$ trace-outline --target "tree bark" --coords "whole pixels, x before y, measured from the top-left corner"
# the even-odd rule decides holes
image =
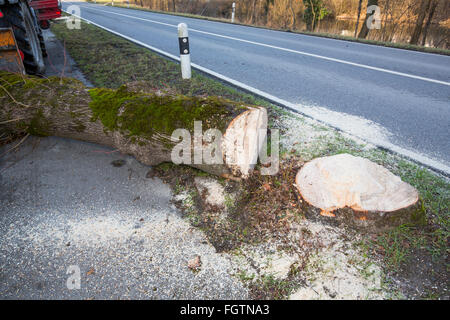
[[[420,10],[418,15],[413,33],[410,40],[410,44],[412,44],[417,45],[421,34],[422,32],[423,24],[426,14],[430,7],[431,1],[432,0],[422,0],[420,7]]]
[[[359,23],[361,11],[362,4],[362,0],[359,0],[357,15],[357,20],[355,28],[354,37],[356,38],[359,27]]]
[[[296,22],[296,16],[295,11],[293,7],[293,0],[290,0],[289,4],[292,17],[291,30],[295,30]]]
[[[369,29],[367,26],[367,22],[371,16],[371,14],[367,13],[366,12],[366,17],[359,33],[358,38],[362,38],[364,39],[367,37],[370,30]],[[368,4],[367,7],[369,7],[373,5],[378,5],[378,0],[368,0]]]
[[[313,16],[313,19],[311,25],[311,30],[309,31],[314,31],[316,27],[316,14],[314,5],[312,1],[310,0],[311,11]]]
[[[429,28],[431,24],[436,8],[439,2],[438,0],[432,0],[428,13],[428,17],[424,28],[423,31],[423,33],[421,45],[424,46],[425,46],[427,36]]]
[[[178,156],[188,154],[186,164],[212,174],[228,178],[245,178],[252,170],[264,141],[267,129],[267,111],[261,107],[245,105],[216,97],[189,97],[167,92],[156,91],[143,82],[130,83],[118,89],[87,88],[76,79],[52,77],[48,79],[26,76],[0,71],[0,129],[15,132],[43,136],[56,136],[86,141],[109,146],[117,149],[122,153],[132,155],[139,161],[147,165],[156,165],[163,162],[171,162],[173,158],[172,150],[180,149],[181,138],[172,136],[173,130],[181,128],[190,134],[187,140],[189,148],[180,150]],[[213,136],[206,134],[208,129],[218,129],[223,135]],[[193,121],[201,121],[200,139],[195,126]],[[207,151],[210,157],[219,161],[205,161]],[[199,161],[195,159],[195,153],[200,154]]]
[[[336,156],[317,158],[305,164],[296,176],[296,187],[302,199],[300,203],[307,217],[313,220],[318,220],[337,225],[347,226],[369,232],[380,232],[407,223],[417,223],[424,222],[424,213],[420,209],[417,190],[391,173],[385,168],[366,159],[345,154],[341,154]]]
[[[256,13],[256,9],[257,1],[259,0],[254,0],[252,4],[251,23],[250,21],[251,24],[255,24],[256,22],[256,17],[257,17]]]

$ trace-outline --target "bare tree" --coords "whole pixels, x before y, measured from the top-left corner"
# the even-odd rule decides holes
[[[372,14],[368,12],[367,11],[366,16],[364,23],[358,36],[358,38],[366,38],[369,32],[369,29],[367,25],[369,23],[367,23],[370,18]],[[373,5],[378,5],[378,0],[368,0],[367,8],[368,8]]]
[[[355,38],[357,35],[358,30],[359,26],[360,14],[361,14],[362,0],[359,0],[358,8],[357,19],[354,35]]]
[[[294,30],[296,25],[296,14],[293,7],[293,0],[290,0],[289,2],[290,12],[291,10],[292,20],[291,29]]]
[[[176,12],[176,0],[172,0],[172,8],[173,12]]]
[[[423,31],[423,33],[421,45],[423,46],[425,45],[428,32],[429,28],[433,18],[437,6],[439,2],[438,0],[432,0],[431,3],[428,13],[428,17],[424,28]]]
[[[422,0],[420,6],[420,10],[416,21],[414,30],[410,40],[410,44],[418,44],[419,38],[422,32],[423,27],[423,23],[425,19],[425,17],[429,9],[431,4],[431,0]]]

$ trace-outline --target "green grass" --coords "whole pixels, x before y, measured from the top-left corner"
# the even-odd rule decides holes
[[[438,260],[447,257],[449,252],[448,241],[450,234],[450,184],[443,179],[439,179],[433,174],[426,170],[406,161],[399,161],[396,168],[392,171],[397,174],[405,181],[416,187],[418,189],[422,203],[422,208],[426,213],[428,219],[426,228],[418,230],[415,228],[406,226],[397,228],[381,238],[387,249],[392,251],[391,258],[394,262],[404,256],[413,249],[417,249],[424,248],[432,255],[433,259]],[[395,249],[388,249],[392,244]],[[403,242],[403,246],[399,245]]]
[[[330,155],[344,152],[367,158],[386,167],[393,173],[416,188],[419,192],[421,211],[425,213],[426,221],[422,221],[423,226],[407,225],[402,225],[386,233],[378,235],[375,241],[369,240],[370,250],[381,252],[384,258],[388,271],[395,271],[401,264],[408,263],[413,251],[424,250],[437,262],[445,263],[449,251],[448,242],[450,234],[450,185],[447,179],[438,176],[428,170],[398,156],[383,150],[375,149],[368,151],[363,150],[356,144],[338,138],[336,142],[328,142],[327,149]]]
[[[409,263],[411,255],[415,252],[422,251],[431,256],[433,261],[438,264],[443,263],[449,267],[447,260],[449,252],[448,242],[450,234],[449,221],[450,223],[450,184],[442,178],[437,177],[427,170],[404,160],[400,160],[390,168],[392,172],[400,176],[404,182],[405,181],[417,188],[420,194],[421,210],[426,213],[427,221],[424,221],[424,226],[420,227],[408,225],[402,225],[386,233],[378,235],[375,240],[370,239],[366,241],[369,249],[373,252],[377,252],[382,254],[388,271],[394,272],[403,264]]]
[[[212,21],[254,27],[264,29],[281,31],[313,36],[360,43],[409,50],[446,55],[450,55],[450,50],[439,48],[428,47],[410,44],[408,43],[392,42],[373,40],[356,38],[351,36],[346,36],[330,33],[306,31],[304,30],[296,30],[275,28],[271,28],[264,26],[247,24],[239,22],[232,23],[229,19],[211,17],[187,13],[171,12],[156,10],[152,10],[148,8],[138,6],[134,4],[127,5],[120,2],[115,1],[114,6],[117,7],[151,12],[185,17],[190,18]],[[105,0],[100,0],[96,2],[110,5],[111,1]],[[89,0],[85,1],[92,3],[95,1]]]
[[[263,275],[247,285],[251,288],[255,299],[260,300],[266,299],[273,300],[281,300],[288,296],[293,290],[293,284],[285,279],[283,280],[275,278],[273,275]],[[241,277],[241,280],[247,280],[247,282],[251,279],[246,279]]]
[[[58,23],[52,24],[51,30],[59,39],[64,39],[66,48],[81,70],[95,87],[118,88],[123,84],[135,81],[145,81],[151,89],[173,90],[180,94],[191,96],[220,96],[232,100],[252,104],[269,106],[267,102],[223,84],[193,70],[191,81],[182,79],[179,64],[168,60],[156,54],[145,48],[140,47],[129,41],[111,34],[101,29],[86,23],[82,22],[80,31],[67,29],[64,23]]]

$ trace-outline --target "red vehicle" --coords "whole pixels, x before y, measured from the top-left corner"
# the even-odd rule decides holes
[[[41,29],[48,29],[50,25],[49,20],[61,17],[61,2],[58,0],[34,0],[29,2],[31,7],[33,8],[37,16]]]
[[[12,28],[18,48],[23,58],[23,64],[27,73],[32,74],[43,74],[45,71],[44,57],[46,56],[46,52],[42,29],[47,29],[49,26],[49,20],[57,18],[61,16],[61,3],[57,0],[35,0],[31,1],[25,0],[0,0],[0,28]]]

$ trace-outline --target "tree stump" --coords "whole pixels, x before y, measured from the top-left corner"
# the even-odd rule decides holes
[[[367,159],[346,154],[341,154],[333,156],[318,158],[306,163],[298,172],[296,178],[296,187],[302,199],[301,204],[305,211],[306,217],[311,219],[325,221],[329,223],[348,226],[368,232],[377,232],[387,230],[406,223],[414,223],[423,222],[424,214],[419,207],[419,196],[416,189],[393,174],[383,167]]]
[[[267,133],[267,111],[264,107],[246,105],[217,97],[190,97],[151,89],[146,83],[134,83],[122,86],[118,89],[87,88],[78,80],[67,78],[51,77],[46,79],[0,71],[0,130],[4,130],[41,136],[55,136],[71,138],[105,145],[118,149],[121,153],[133,155],[138,161],[148,165],[155,165],[173,160],[172,152],[183,139],[172,136],[175,129],[184,129],[188,134],[190,148],[180,150],[189,155],[186,164],[212,174],[230,178],[246,178],[255,165]],[[204,154],[203,150],[212,151],[219,161],[213,162],[195,161],[194,155],[200,148],[200,160]],[[205,138],[209,129],[216,129],[222,135],[209,137],[211,141]],[[195,129],[194,121],[201,121],[200,136],[198,143],[198,133]]]

